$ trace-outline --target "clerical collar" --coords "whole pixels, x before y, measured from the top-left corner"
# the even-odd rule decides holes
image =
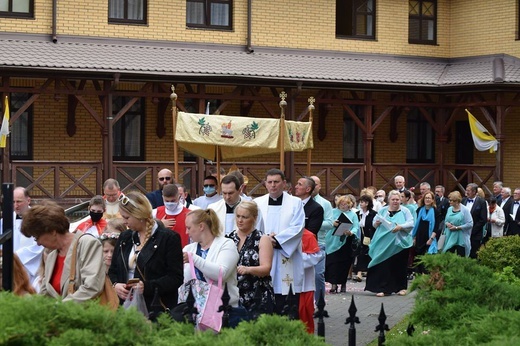
[[[283,194],[276,198],[269,197],[269,201],[268,205],[282,205],[283,198]]]
[[[234,212],[234,210],[238,204],[239,204],[241,200],[239,199],[234,205],[230,206],[229,204],[225,203],[226,207],[226,214],[233,214]]]

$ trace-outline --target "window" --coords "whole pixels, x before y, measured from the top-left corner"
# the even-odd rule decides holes
[[[186,25],[189,27],[211,28],[218,29],[232,29],[232,0],[187,0]]]
[[[10,151],[11,159],[16,160],[33,160],[33,148],[32,144],[33,132],[33,107],[30,106],[11,124],[10,129],[9,142],[10,140]],[[29,99],[31,95],[27,93],[10,93],[10,114],[11,118]]]
[[[0,17],[15,17],[34,18],[34,0],[0,0]]]
[[[147,0],[109,0],[109,12],[108,10],[109,23],[143,24],[146,24],[147,14]]]
[[[114,124],[113,131],[113,136],[114,148],[113,152],[114,160],[124,161],[129,160],[136,160],[134,161],[144,160],[144,150],[145,120],[144,99],[140,99]],[[114,117],[132,98],[130,97],[113,97],[113,111]]]
[[[336,0],[336,36],[342,36],[360,38],[375,39],[375,0]]]
[[[412,108],[408,114],[407,119],[407,130],[406,134],[407,138],[407,163],[433,163],[435,159],[434,150],[435,146],[434,137],[434,131],[430,124],[421,114],[418,108]],[[429,111],[433,119],[434,118],[434,114],[432,110]]]
[[[364,162],[364,142],[363,131],[357,125],[352,118],[349,113],[345,112],[344,114],[343,139],[343,162]],[[363,106],[351,106],[351,108],[360,120],[362,122],[364,122],[363,110]]]
[[[409,1],[409,43],[428,44],[436,44],[436,35],[437,11],[436,0],[431,0],[427,1],[423,0],[415,0],[413,1]]]

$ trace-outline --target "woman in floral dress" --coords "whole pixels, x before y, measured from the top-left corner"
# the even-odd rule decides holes
[[[249,311],[253,311],[257,313],[271,313],[274,305],[274,293],[270,273],[272,264],[273,250],[272,244],[268,236],[262,235],[259,230],[254,229],[258,215],[258,209],[256,203],[248,201],[242,201],[235,209],[235,214],[237,229],[230,233],[228,237],[236,243],[239,254],[239,258],[237,270],[238,276],[239,298],[240,304]],[[257,289],[262,301],[258,307],[255,301],[255,296]]]

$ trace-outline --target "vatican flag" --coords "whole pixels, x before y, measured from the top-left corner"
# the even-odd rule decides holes
[[[498,148],[498,142],[495,137],[491,135],[485,127],[466,109],[465,109],[467,113],[473,140],[477,150],[482,151],[488,150],[493,154]]]
[[[4,114],[2,123],[0,131],[0,148],[5,148],[6,146],[7,139],[7,135],[9,135],[9,120],[10,116],[9,107],[8,97],[6,95],[4,102]]]

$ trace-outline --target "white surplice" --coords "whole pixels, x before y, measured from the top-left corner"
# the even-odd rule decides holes
[[[291,284],[293,288],[293,293],[298,293],[302,292],[304,269],[302,254],[302,245],[301,241],[305,222],[305,215],[301,199],[290,195],[284,192],[281,206],[268,206],[269,195],[267,194],[254,200],[257,204],[264,219],[265,234],[269,235],[274,232],[276,239],[281,247],[281,249],[274,249],[271,275],[275,294],[287,295]]]
[[[231,233],[232,231],[237,229],[235,214],[226,214],[227,209],[224,199],[221,199],[220,201],[213,203],[208,206],[208,209],[213,209],[217,215],[221,224],[223,227],[224,234],[227,235]],[[262,233],[264,233],[264,224],[261,212],[259,211],[256,224],[254,228],[258,230]]]

